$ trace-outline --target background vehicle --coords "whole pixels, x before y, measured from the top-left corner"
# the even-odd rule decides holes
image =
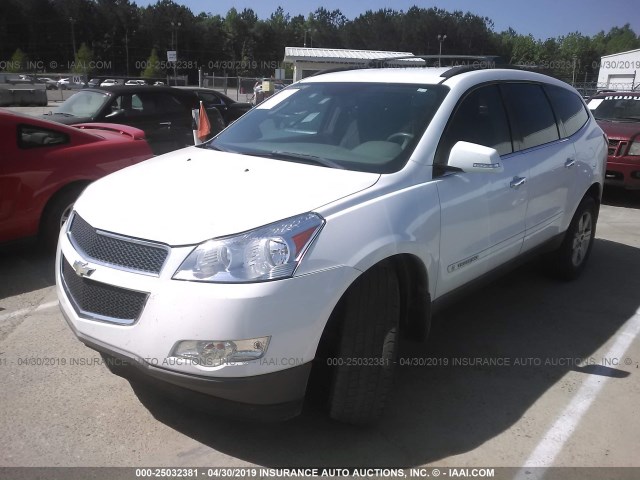
[[[75,77],[71,78],[63,78],[58,80],[57,84],[58,88],[63,90],[68,89],[79,89],[84,87],[86,85],[82,82],[80,77]]]
[[[117,81],[113,79],[107,79],[103,81],[102,81],[99,86],[102,87],[108,87],[115,86],[119,85],[118,81]]]
[[[224,126],[228,125],[237,119],[253,107],[252,103],[244,102],[238,102],[221,93],[213,89],[193,87],[177,87],[179,88],[193,92],[203,104],[208,113],[213,109],[217,110],[221,114],[224,121]]]
[[[130,85],[147,85],[147,83],[143,80],[127,80],[125,83],[125,85],[129,86]],[[107,86],[105,85],[100,85],[103,86]]]
[[[629,189],[640,190],[640,92],[604,92],[593,97],[589,102],[589,106],[600,126],[608,136],[609,142],[606,178],[606,183],[613,186],[619,186]]]
[[[47,90],[51,90],[58,89],[58,82],[55,80],[51,78],[47,77],[38,77],[37,81],[39,82],[37,83],[45,83],[45,87]]]
[[[40,235],[48,247],[54,247],[61,224],[69,215],[75,199],[89,183],[114,171],[150,158],[152,153],[141,130],[123,125],[76,125],[76,128],[13,113],[0,109],[0,143],[4,146],[0,150],[0,244]]]
[[[117,86],[102,88],[84,89],[63,102],[54,112],[43,116],[43,118],[70,125],[81,123],[97,122],[116,123],[134,126],[144,131],[147,140],[156,154],[163,153],[193,144],[192,109],[198,108],[198,101],[193,93],[169,87],[152,87],[137,85],[135,86]]]

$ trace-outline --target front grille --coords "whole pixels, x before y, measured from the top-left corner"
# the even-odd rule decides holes
[[[159,274],[168,254],[168,249],[163,246],[124,237],[117,236],[104,232],[95,229],[75,212],[69,230],[69,237],[73,244],[85,257],[101,263],[121,268],[155,275]]]
[[[615,156],[615,157],[624,155],[626,149],[629,142],[621,140],[609,139],[608,152],[608,156]]]
[[[61,261],[61,272],[65,289],[78,315],[84,318],[106,321],[122,324],[132,324],[139,318],[145,305],[149,294],[121,288],[95,281],[85,277],[78,276],[72,266],[63,257]]]

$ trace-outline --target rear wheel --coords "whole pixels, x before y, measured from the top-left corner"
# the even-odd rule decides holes
[[[593,242],[595,235],[597,215],[596,210],[596,204],[592,197],[585,197],[580,204],[577,209],[566,233],[563,242],[557,251],[550,257],[550,267],[553,274],[561,279],[570,280],[577,278],[581,273],[585,267],[592,248]]]
[[[373,423],[381,416],[389,390],[392,384],[398,332],[400,305],[399,283],[395,271],[387,264],[381,264],[362,276],[354,283],[338,308],[342,308],[343,316],[340,329],[339,344],[336,357],[327,361],[335,366],[329,396],[329,411],[332,418],[343,422],[361,425]]]

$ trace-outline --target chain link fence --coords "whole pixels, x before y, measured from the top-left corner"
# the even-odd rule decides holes
[[[274,82],[275,92],[292,83],[292,79],[280,80],[269,79],[262,77],[232,77],[210,76],[204,75],[201,87],[214,89],[223,93],[233,99],[240,102],[259,103],[263,100],[264,96],[262,93],[262,84],[263,80],[270,80]]]

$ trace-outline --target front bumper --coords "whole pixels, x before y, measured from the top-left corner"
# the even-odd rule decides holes
[[[63,230],[60,235],[56,265],[56,287],[61,309],[74,334],[89,347],[123,360],[144,377],[153,379],[252,409],[285,410],[286,416],[299,410],[318,343],[330,314],[343,293],[358,275],[356,270],[346,267],[337,267],[290,279],[250,284],[214,284],[171,280],[172,275],[193,247],[172,248],[159,276],[146,275],[111,267],[86,259],[76,250]],[[92,318],[77,310],[70,300],[61,271],[63,262],[73,265],[76,260],[88,263],[93,272],[89,280],[103,285],[145,293],[147,297],[141,315],[131,324],[117,324],[99,317]],[[271,340],[265,356],[258,360],[220,365],[214,367],[186,362],[169,356],[176,342],[184,340],[239,340],[269,336]]]
[[[640,161],[635,157],[631,158],[625,157],[609,157],[607,163],[605,180],[606,184],[623,187],[629,189],[640,189]]]
[[[108,355],[104,362],[111,362],[122,375],[133,380],[142,380],[177,398],[185,400],[184,389],[191,390],[185,401],[195,406],[219,414],[271,421],[287,420],[296,416],[301,412],[308,378],[312,366],[311,362],[292,368],[269,374],[237,378],[215,378],[184,374],[155,366],[138,357],[105,344],[78,331],[64,309],[60,310],[77,338],[88,347]]]

